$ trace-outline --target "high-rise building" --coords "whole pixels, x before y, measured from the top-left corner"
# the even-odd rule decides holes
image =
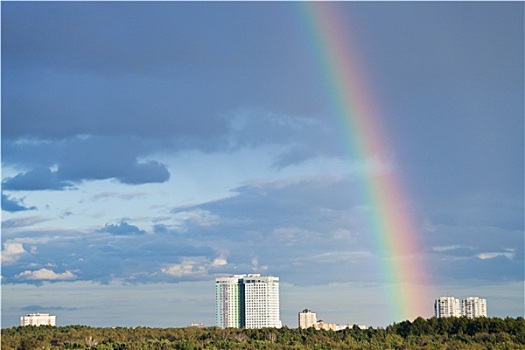
[[[279,311],[279,278],[271,276],[249,275],[243,279],[244,288],[245,310],[245,328],[281,327]]]
[[[444,317],[461,317],[461,305],[459,299],[452,297],[441,297],[435,300],[434,305],[435,316],[439,318]]]
[[[279,313],[279,278],[272,276],[262,276],[258,274],[251,274],[247,275],[236,275],[216,278],[216,316],[217,326],[223,328],[233,327],[238,328],[246,328],[281,327],[281,323]]]
[[[299,312],[298,317],[298,322],[299,328],[305,329],[311,327],[313,327],[317,322],[317,320],[316,313],[308,309],[305,309],[301,312]]]
[[[462,308],[462,316],[465,316],[469,318],[483,317],[487,317],[486,299],[482,299],[478,297],[468,297],[462,300],[461,304]]]
[[[231,276],[216,278],[216,317],[217,325],[222,328],[239,328],[244,326],[244,290],[242,282],[243,275],[234,275]]]
[[[56,316],[50,316],[49,314],[37,313],[32,313],[25,316],[20,317],[20,326],[40,326],[44,325],[55,326],[56,324]]]

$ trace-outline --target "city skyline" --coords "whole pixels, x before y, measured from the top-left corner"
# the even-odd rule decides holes
[[[214,278],[237,272],[279,276],[282,325],[296,325],[298,312],[307,306],[335,324],[382,326],[418,316],[432,317],[434,300],[439,295],[480,296],[490,301],[491,317],[524,316],[524,251],[523,2],[213,2],[2,2],[2,326],[17,326],[20,315],[41,311],[56,314],[61,323],[101,326],[185,326],[191,323],[214,324]]]
[[[259,274],[238,274],[236,275],[226,275],[215,278],[215,326],[221,328],[281,328],[279,293],[279,278],[275,276],[263,276]],[[434,301],[434,317],[440,318],[447,317],[465,317],[469,318],[488,317],[487,310],[487,300],[482,298],[469,296],[461,300],[451,296],[440,297]],[[316,329],[339,330],[356,326],[362,329],[366,329],[367,325],[349,324],[337,324],[318,319],[316,313],[309,309],[304,309],[298,313],[297,328],[305,329],[312,327]],[[34,312],[20,317],[20,326],[35,325],[49,325],[56,326],[56,316],[46,313]],[[191,323],[187,327],[206,327],[213,326],[201,323]],[[288,327],[295,328],[289,324]]]

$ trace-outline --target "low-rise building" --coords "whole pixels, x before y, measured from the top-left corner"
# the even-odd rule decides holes
[[[327,323],[322,320],[317,320],[316,313],[309,309],[304,309],[303,311],[298,313],[298,320],[299,328],[304,329],[312,327],[318,330],[331,330],[336,331],[343,330],[347,328],[352,328],[355,326],[348,324],[343,324]],[[361,329],[366,329],[366,326],[360,325],[355,325]]]
[[[336,331],[337,329],[337,324],[331,323],[325,323],[324,321],[320,320],[314,325],[314,328],[317,330],[331,330]]]
[[[24,316],[20,317],[20,326],[40,326],[45,325],[52,326],[56,326],[56,316],[48,315],[50,314],[40,313],[31,313]]]

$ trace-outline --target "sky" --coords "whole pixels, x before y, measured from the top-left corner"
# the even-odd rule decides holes
[[[441,296],[486,298],[489,317],[524,317],[524,4],[520,2],[355,2],[325,3],[318,7],[298,2],[12,2],[1,2],[2,115],[1,126],[2,186],[1,327],[18,326],[20,316],[34,311],[57,315],[57,325],[181,327],[194,323],[215,324],[214,279],[221,275],[255,273],[279,276],[281,318],[285,326],[297,327],[297,313],[308,307],[326,322],[383,326],[403,320],[394,305],[393,291],[418,296],[417,316],[432,317],[434,299]],[[413,240],[413,250],[384,252],[370,221],[380,203],[363,194],[363,186],[376,176],[397,179],[401,202],[410,209],[411,236],[384,228],[384,234],[390,242]],[[338,15],[336,47],[347,47],[340,65],[333,65],[321,24],[304,14],[325,8]],[[351,116],[337,106],[334,96],[357,103],[365,96],[376,114],[356,108]],[[352,83],[355,92],[343,91],[329,77],[340,77],[347,65],[359,75]],[[382,157],[348,145],[380,135]],[[343,121],[358,118],[375,122],[377,133],[345,128]],[[404,266],[417,271],[417,279],[394,278],[387,267]]]

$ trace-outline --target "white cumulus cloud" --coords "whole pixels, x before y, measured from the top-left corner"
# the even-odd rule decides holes
[[[188,210],[177,212],[175,213],[174,217],[177,222],[179,222],[182,227],[189,224],[198,226],[203,227],[209,227],[217,225],[220,221],[219,216],[213,214],[206,210],[198,209],[196,210]]]
[[[23,254],[28,252],[26,251],[21,243],[4,243],[4,250],[2,251],[1,260],[2,264],[8,264],[16,262],[20,257]]]
[[[515,254],[514,251],[509,251],[505,252],[486,252],[478,254],[477,257],[483,260],[488,259],[497,258],[495,257],[502,256],[506,257],[509,259],[513,259]]]
[[[207,274],[211,269],[216,268],[227,265],[228,263],[227,259],[223,257],[218,257],[211,261],[203,257],[198,257],[196,258],[189,258],[183,259],[181,263],[169,265],[161,269],[161,272],[165,274],[177,277],[198,276],[202,276]]]
[[[162,272],[166,274],[178,277],[197,275],[201,275],[206,273],[208,269],[208,265],[201,259],[184,259],[181,263],[177,264],[173,264],[161,269]]]
[[[223,266],[228,264],[227,258],[219,257],[213,260],[215,261],[212,262],[212,266],[215,267]]]
[[[70,271],[66,271],[63,273],[57,273],[52,270],[43,268],[38,270],[32,271],[27,270],[17,275],[18,278],[29,280],[70,280],[76,278],[76,275]]]

